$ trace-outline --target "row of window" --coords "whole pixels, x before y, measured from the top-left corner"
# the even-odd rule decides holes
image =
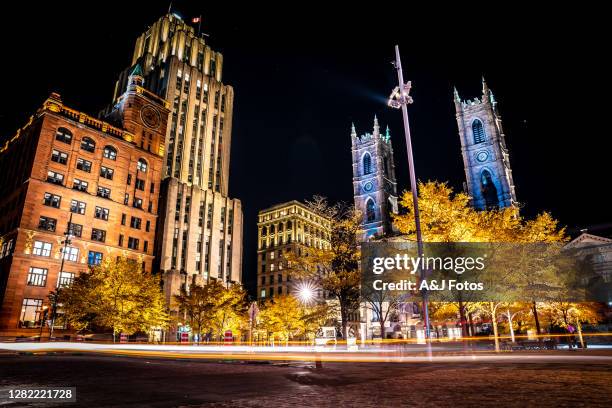
[[[50,257],[52,250],[52,244],[44,241],[34,241],[32,253],[37,256],[46,257]],[[79,249],[75,247],[65,246],[60,247],[60,253],[63,259],[73,262],[78,262],[79,253]],[[102,254],[94,251],[88,251],[88,265],[98,265],[102,259]],[[94,229],[92,231],[92,240],[104,242],[106,238],[106,231],[102,230]],[[140,239],[132,237],[128,237],[127,248],[134,250],[139,250]],[[120,234],[118,241],[119,246],[123,246],[124,240],[124,236]],[[143,251],[148,252],[148,241],[145,240],[143,246]]]
[[[68,144],[72,144],[73,135],[71,131],[65,128],[61,127],[56,131],[55,139],[63,143]],[[91,153],[95,153],[96,143],[92,138],[86,136],[81,139],[80,149]],[[117,149],[108,145],[104,147],[103,153],[103,157],[112,160],[116,160],[117,156]],[[142,158],[138,160],[138,170],[145,172],[147,169],[147,162]],[[58,160],[62,160],[62,155],[64,156],[63,159],[67,162],[68,155],[65,153],[58,152]]]
[[[282,274],[278,274],[277,277],[277,283],[281,283],[283,282],[283,278]],[[266,283],[266,276],[261,276],[261,285],[265,285]],[[269,284],[274,284],[274,275],[270,275],[269,278]],[[291,277],[287,275],[286,282],[290,282],[291,281]]]
[[[27,285],[30,286],[45,287],[47,283],[48,269],[46,268],[34,267],[30,267],[27,278]],[[74,279],[74,273],[73,273],[63,271],[59,274],[57,282],[56,287],[63,287],[70,286]],[[100,260],[102,254],[100,253]]]
[[[267,290],[264,288],[261,289],[260,294],[260,298],[264,298],[267,296],[271,298],[274,297],[275,292],[274,291],[274,287],[271,287]],[[288,288],[284,288],[280,285],[277,289],[277,293],[279,296],[283,295],[283,290],[287,295],[289,292]]]
[[[43,205],[59,209],[61,205],[61,201],[62,197],[58,195],[47,192],[44,195]],[[78,200],[72,199],[70,203],[70,211],[78,214],[85,215],[86,209],[86,203]],[[109,209],[96,206],[95,209],[94,216],[99,219],[108,220]],[[104,187],[99,187],[97,196],[104,198],[110,198],[111,190]],[[133,207],[142,209],[143,200],[139,198],[134,198],[133,203]],[[129,205],[129,194],[125,194],[124,205]],[[152,200],[149,203],[149,212],[152,212]]]

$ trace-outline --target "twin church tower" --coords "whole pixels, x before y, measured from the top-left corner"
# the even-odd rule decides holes
[[[461,100],[456,89],[454,91],[454,100],[466,178],[465,188],[472,199],[472,205],[479,210],[510,207],[517,204],[511,169],[501,119],[494,96],[483,78],[482,98],[470,100]],[[375,116],[372,134],[368,133],[358,136],[353,123],[351,131],[354,200],[356,208],[363,215],[362,228],[362,240],[367,240],[374,236],[379,236],[394,232],[390,212],[397,213],[397,185],[390,133],[387,126],[385,133],[381,133],[378,121]]]

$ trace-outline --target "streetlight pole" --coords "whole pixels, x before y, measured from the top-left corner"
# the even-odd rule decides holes
[[[407,151],[409,166],[410,181],[413,199],[415,224],[418,254],[419,258],[423,258],[423,243],[418,202],[418,195],[414,163],[409,122],[408,116],[407,105],[412,103],[413,99],[409,94],[411,86],[411,82],[404,82],[399,48],[396,44],[395,49],[395,61],[394,65],[397,71],[398,81],[399,85],[394,89],[389,100],[389,106],[396,108],[401,108],[402,112]],[[426,339],[430,339],[430,334],[428,304],[428,294],[426,289],[422,290],[423,302],[422,307],[425,326],[425,335]],[[425,270],[420,266],[420,278],[422,281],[425,277]]]
[[[64,245],[63,252],[61,255],[61,259],[58,284],[58,288],[52,298],[51,324],[49,337],[50,341],[53,336],[57,305],[57,297],[61,288],[59,284],[61,279],[61,275],[63,270],[67,247],[71,244],[72,232],[72,225],[73,213],[71,212],[70,214],[66,232],[64,233],[65,237],[64,241],[62,242]]]

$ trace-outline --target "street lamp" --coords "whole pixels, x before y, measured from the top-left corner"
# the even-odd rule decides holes
[[[409,94],[411,87],[411,81],[404,82],[399,48],[396,44],[395,49],[395,60],[394,65],[397,71],[398,81],[398,85],[393,90],[389,98],[388,106],[402,110],[404,129],[406,141],[409,165],[410,181],[413,199],[415,224],[418,254],[419,258],[423,258],[423,244],[418,203],[418,196],[414,163],[408,114],[407,109],[407,105],[413,103],[413,99]],[[428,298],[427,289],[422,290],[423,298],[423,315],[425,326],[425,334],[426,340],[430,338],[429,318],[428,307]],[[425,277],[425,270],[420,266],[420,278],[422,281]]]
[[[306,305],[310,304],[315,298],[315,287],[311,282],[307,281],[301,281],[297,286],[295,292],[297,297],[300,302]]]
[[[58,287],[56,292],[51,297],[51,304],[52,308],[51,313],[51,324],[49,336],[49,341],[53,337],[54,331],[55,321],[57,314],[57,300],[61,286],[61,280],[67,248],[71,244],[71,240],[73,236],[73,226],[72,221],[73,217],[73,213],[70,213],[69,219],[68,223],[67,228],[64,234],[65,238],[62,244],[64,245],[63,252],[61,255],[61,259],[59,275]]]

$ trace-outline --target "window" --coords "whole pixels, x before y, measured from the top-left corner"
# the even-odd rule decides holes
[[[123,244],[124,236],[121,234],[120,233],[118,240],[118,246],[123,246]]]
[[[130,227],[132,228],[139,229],[141,228],[141,218],[135,217],[132,216],[131,219]]]
[[[366,204],[366,219],[368,223],[375,221],[376,217],[375,204],[373,200],[369,199]]]
[[[52,247],[51,243],[49,243],[41,241],[34,241],[33,250],[33,254],[39,256],[49,257],[51,252]]]
[[[76,178],[74,179],[73,180],[73,189],[81,191],[86,192],[88,187],[88,182]]]
[[[60,208],[61,196],[56,195],[49,193],[46,192],[44,195],[44,205],[49,206],[55,208]]]
[[[71,236],[77,237],[81,237],[82,235],[82,225],[73,223],[69,223],[68,226],[68,231]]]
[[[122,214],[121,221],[121,225],[125,225],[126,223],[126,214]]]
[[[106,220],[107,222],[109,215],[109,210],[105,208],[99,207],[96,206],[95,209],[94,217],[98,219]]]
[[[139,190],[144,191],[145,189],[145,180],[140,179],[136,178],[135,183],[135,188]]]
[[[103,156],[111,160],[116,160],[117,155],[117,151],[114,147],[110,146],[105,146]]]
[[[77,262],[78,260],[78,256],[79,252],[78,248],[72,247],[61,247],[61,252],[63,259],[73,262]]]
[[[70,210],[71,212],[83,215],[85,214],[86,207],[86,203],[75,200],[71,200],[71,205]]]
[[[371,158],[370,154],[366,152],[363,158],[363,175],[367,175],[371,173],[372,172],[371,165]]]
[[[71,285],[73,283],[74,279],[74,273],[67,272],[61,271],[58,277],[58,281],[57,286],[60,287],[67,287]]]
[[[498,196],[497,189],[493,181],[491,173],[486,169],[481,172],[481,189],[483,197],[485,200],[486,209],[499,208],[499,200]]]
[[[128,205],[129,203],[129,194],[127,193],[125,193],[124,198],[124,205]]]
[[[127,179],[126,183],[127,185],[131,185],[131,181],[132,177],[131,174],[129,174],[127,175]]]
[[[137,164],[137,168],[139,171],[146,172],[147,170],[147,163],[143,158],[139,159]]]
[[[128,248],[131,249],[138,250],[139,244],[139,239],[131,237],[129,237],[128,240]]]
[[[263,289],[261,289],[260,296],[261,298],[265,298],[266,296],[266,292],[265,288]]]
[[[145,252],[145,254],[148,250],[148,241],[145,240],[143,244],[143,252]]]
[[[99,197],[106,198],[110,199],[111,190],[109,188],[103,187],[98,187],[97,192],[97,194]]]
[[[483,143],[484,142],[486,138],[483,125],[481,121],[479,119],[475,119],[473,123],[472,124],[472,128],[474,143],[475,144]]]
[[[146,226],[145,228],[146,232],[149,232],[150,230],[150,222],[148,219],[146,222]]]
[[[83,137],[81,143],[81,149],[92,153],[95,152],[95,143],[92,138],[87,137]]]
[[[133,205],[134,208],[137,208],[142,209],[143,202],[142,199],[138,198],[134,198]]]
[[[155,184],[152,182],[150,185],[150,193],[154,193],[155,191]]]
[[[24,298],[22,304],[19,326],[27,328],[38,327],[40,326],[42,316],[39,316],[42,310],[42,299],[38,299]]]
[[[66,164],[68,159],[68,154],[61,152],[57,150],[53,149],[52,151],[52,155],[51,160],[58,163],[62,164]]]
[[[34,267],[30,267],[27,279],[27,286],[37,286],[42,287],[46,286],[46,282],[47,278],[48,270],[46,269]]]
[[[91,237],[92,240],[101,242],[105,242],[106,235],[106,231],[98,229],[93,228],[92,230]]]
[[[56,140],[67,144],[71,144],[72,138],[72,134],[68,129],[64,128],[59,128],[56,132]]]
[[[100,176],[107,179],[111,180],[113,179],[114,171],[113,169],[105,167],[106,166],[101,166],[100,171]]]
[[[89,251],[88,256],[88,265],[94,265],[92,266],[99,265],[101,262],[103,257],[103,253],[93,251]]]
[[[88,172],[88,173],[91,172],[92,163],[90,161],[82,159],[83,158],[77,158],[77,163],[76,168],[83,171]]]
[[[41,216],[40,215],[38,228],[41,229],[48,231],[55,231],[56,227],[57,221],[56,219],[43,216]]]
[[[48,171],[48,174],[47,181],[56,184],[62,185],[64,180],[64,175],[53,171]]]
[[[282,274],[278,274],[277,278],[277,282],[280,283],[282,283]]]

